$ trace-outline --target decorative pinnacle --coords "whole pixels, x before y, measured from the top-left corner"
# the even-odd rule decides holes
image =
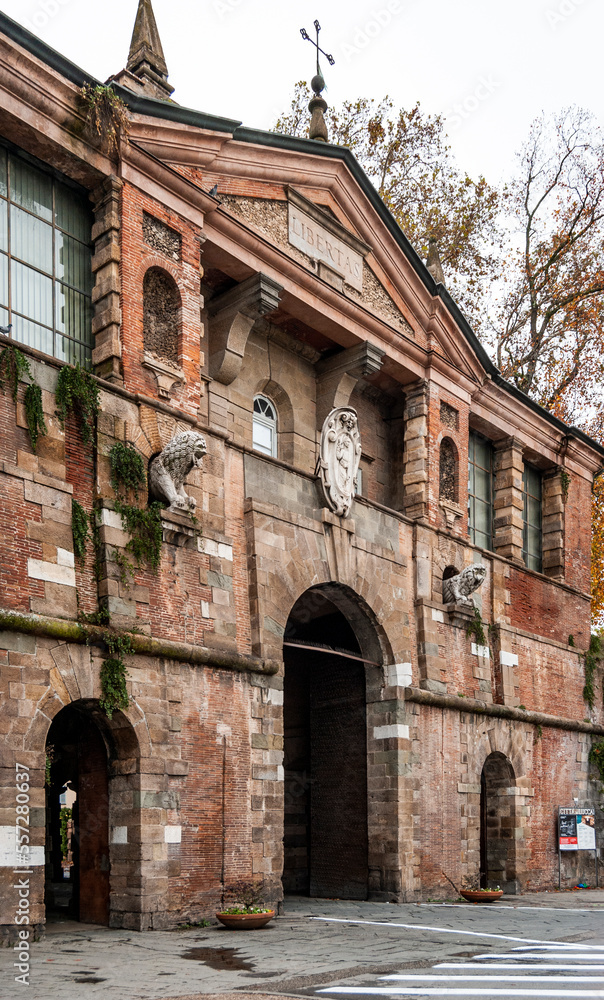
[[[165,100],[169,99],[174,89],[168,82],[168,73],[163,50],[152,6],[151,0],[139,0],[138,8],[131,43],[127,66],[128,71],[143,81],[146,91],[152,96]]]
[[[324,117],[324,112],[327,108],[327,104],[321,96],[321,92],[325,89],[326,84],[320,66],[319,53],[323,54],[331,66],[335,65],[335,58],[319,47],[319,35],[321,28],[319,21],[315,19],[314,24],[316,35],[316,41],[313,41],[304,28],[300,29],[302,38],[312,43],[316,49],[316,74],[311,81],[311,85],[314,95],[309,104],[309,109],[311,113],[310,138],[320,141],[328,141],[328,134]]]

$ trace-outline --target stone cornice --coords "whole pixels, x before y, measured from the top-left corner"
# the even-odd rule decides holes
[[[520,709],[505,705],[488,703],[470,698],[462,698],[458,696],[441,694],[413,687],[404,688],[406,702],[426,705],[465,713],[512,720],[523,723],[597,735],[604,735],[604,726],[593,723],[559,717],[536,711]]]
[[[154,656],[198,666],[202,666],[268,675],[276,674],[280,668],[277,662],[238,653],[198,646],[187,643],[155,638],[139,633],[115,632],[130,639],[134,655]],[[115,631],[109,628],[90,625],[81,626],[78,622],[0,609],[0,630],[27,634],[81,644],[103,645],[104,635]]]

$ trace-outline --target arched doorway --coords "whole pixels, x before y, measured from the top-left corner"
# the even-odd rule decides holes
[[[486,759],[481,776],[480,823],[481,884],[482,888],[499,886],[507,892],[516,892],[516,813],[515,776],[513,766],[503,753],[493,752]]]
[[[57,912],[83,922],[109,924],[109,802],[108,757],[104,738],[91,712],[84,702],[77,702],[61,710],[51,724],[46,742],[47,758],[50,763],[46,789],[46,863],[45,900],[47,912]]]
[[[285,771],[284,862],[284,892],[323,897],[366,899],[368,894],[368,831],[366,710],[367,694],[366,670],[382,656],[373,624],[352,594],[334,585],[310,589],[296,602],[289,617],[284,638],[284,767]]]

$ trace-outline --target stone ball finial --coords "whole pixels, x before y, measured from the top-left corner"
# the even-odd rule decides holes
[[[325,80],[320,70],[311,80],[311,87],[315,95],[319,96],[324,89],[326,85]]]

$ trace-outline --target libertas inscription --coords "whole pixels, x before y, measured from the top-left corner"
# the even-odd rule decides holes
[[[337,220],[289,187],[288,192],[289,216],[289,242],[310,257],[323,263],[341,277],[343,281],[359,291],[363,289],[363,259],[371,249],[355,236],[347,231]]]

